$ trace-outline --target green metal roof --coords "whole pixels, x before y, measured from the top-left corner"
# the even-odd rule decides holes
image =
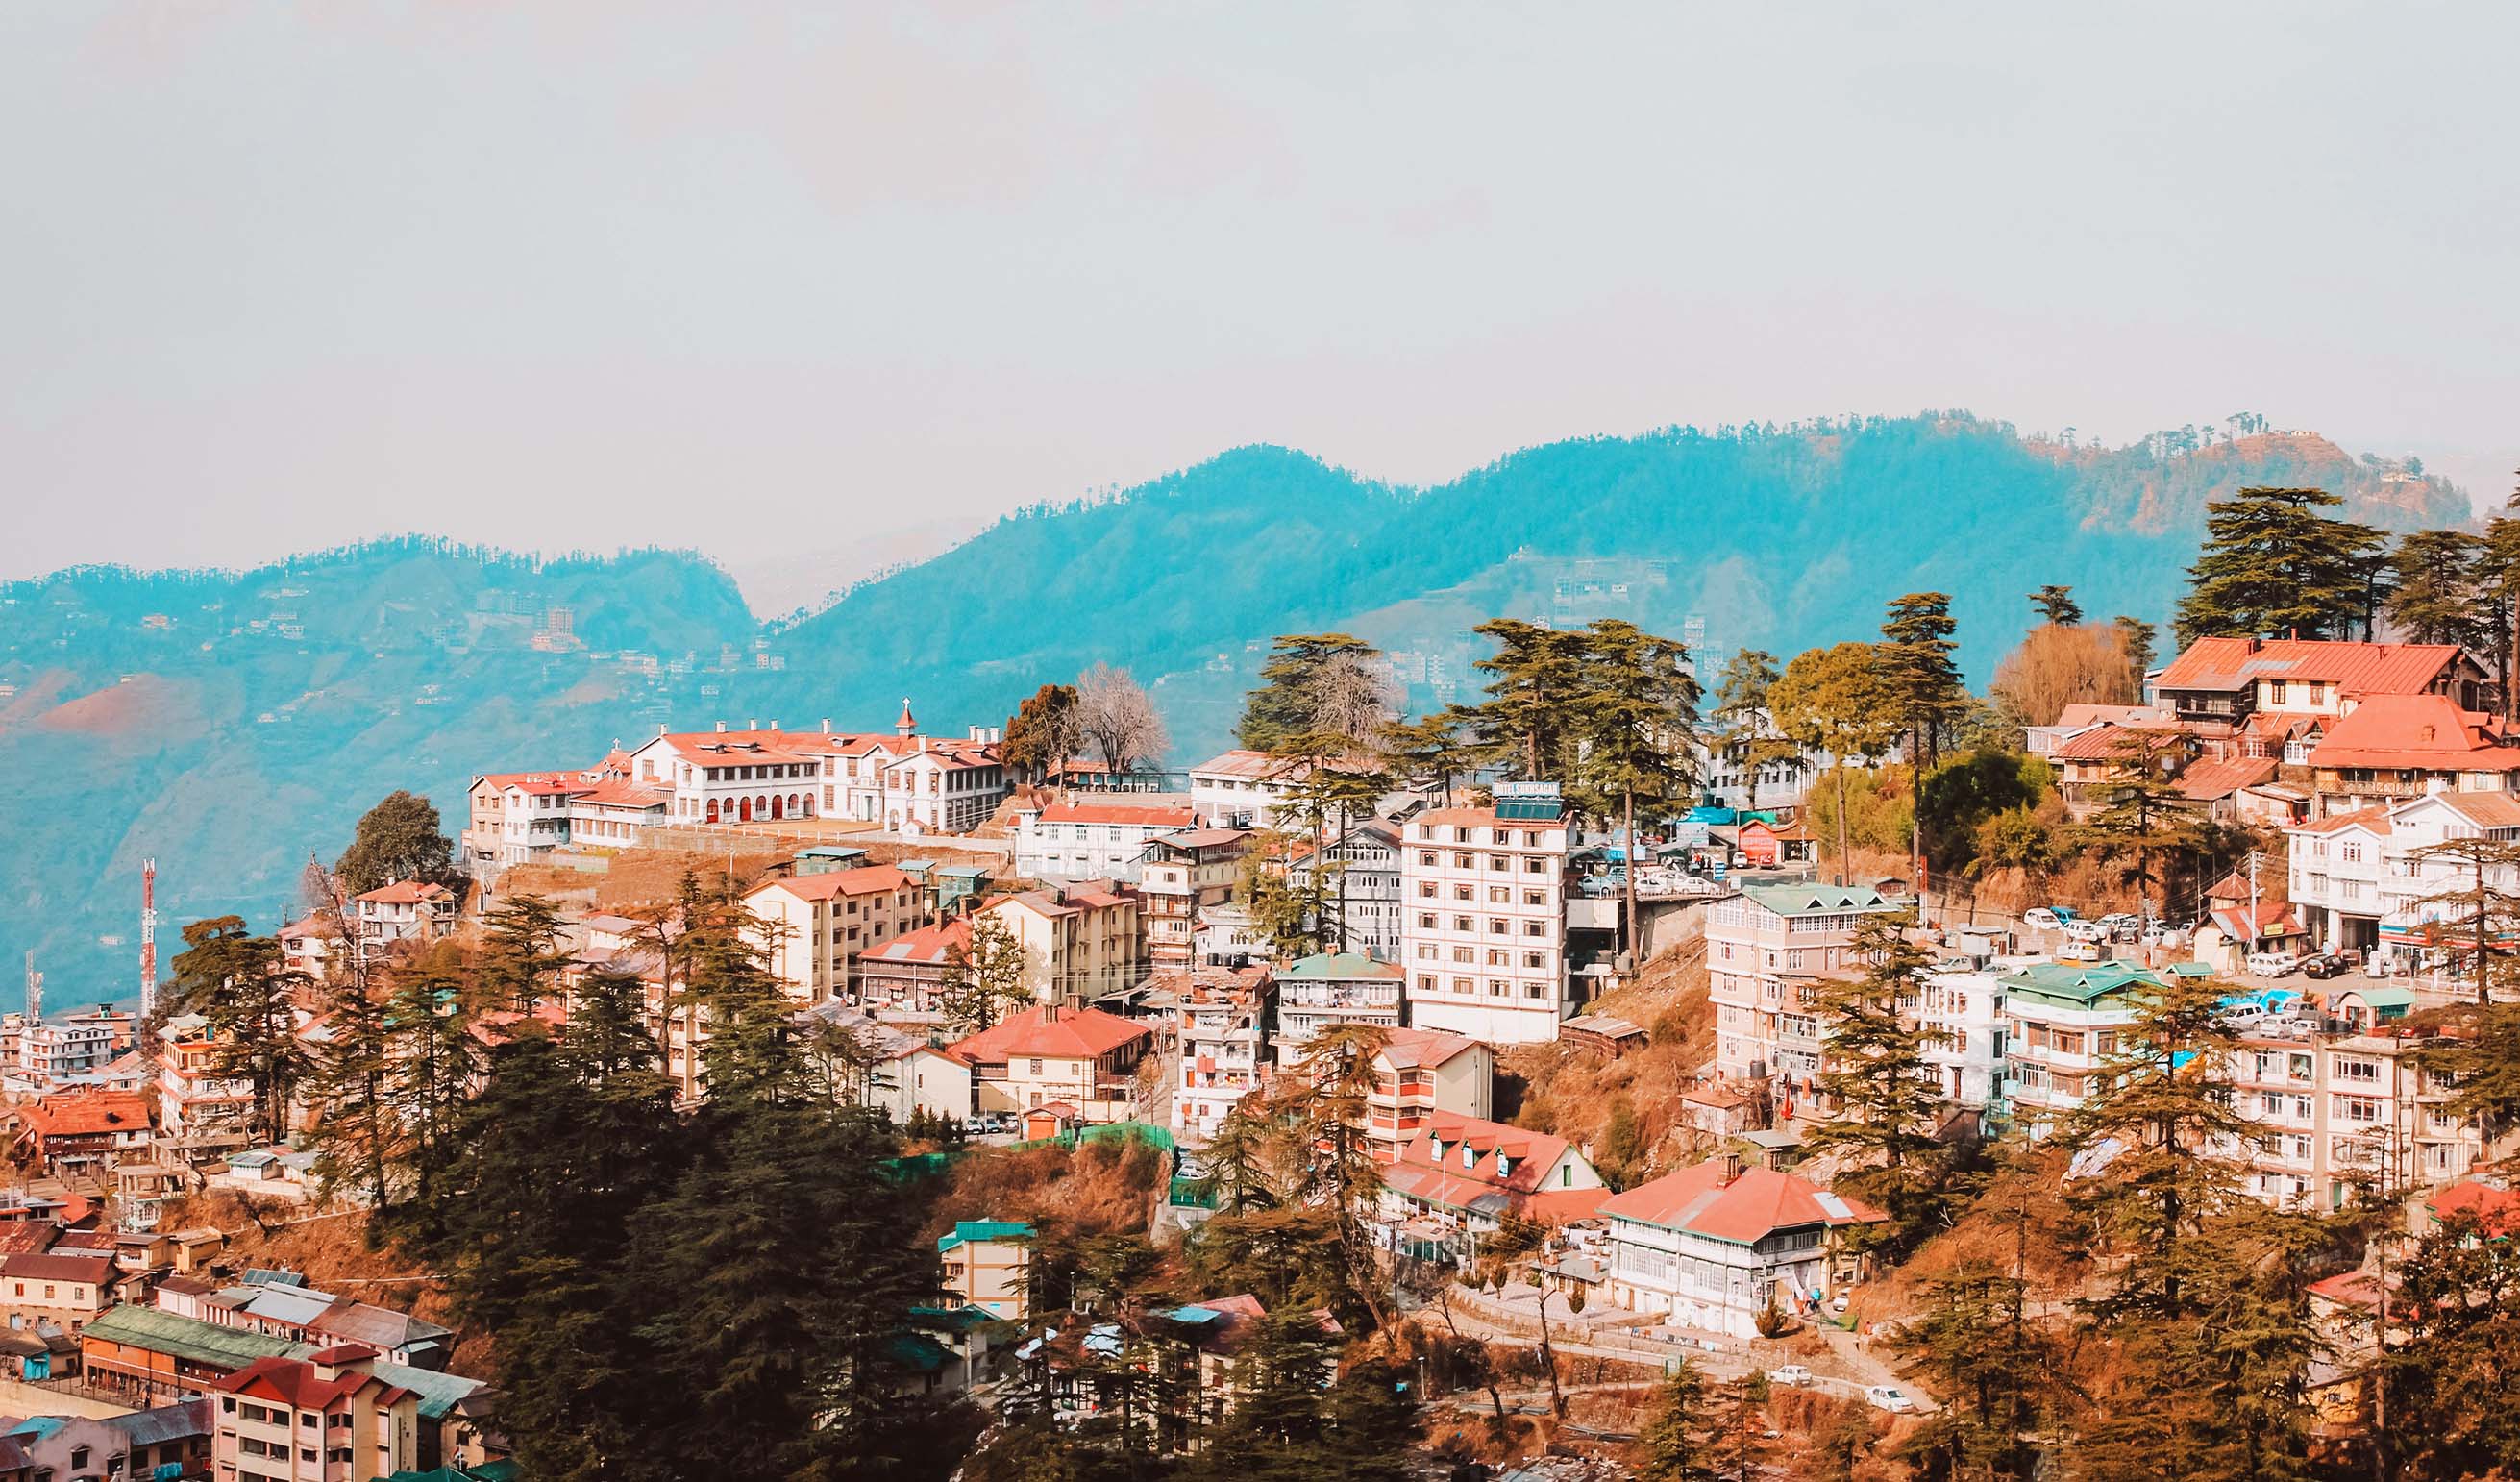
[[[986,1309],[973,1305],[967,1304],[951,1308],[916,1306],[909,1311],[914,1327],[943,1331],[963,1332],[1000,1321]]]
[[[942,1254],[971,1242],[1033,1238],[1037,1235],[1034,1228],[1028,1221],[960,1221],[952,1232],[938,1238],[937,1249]]]
[[[2083,964],[2030,964],[1999,981],[2006,994],[2028,994],[2070,1004],[2088,1006],[2136,985],[2167,987],[2163,981],[2138,966],[2120,963]]]
[[[164,1311],[124,1304],[107,1310],[85,1325],[82,1334],[201,1364],[238,1369],[265,1357],[302,1357],[317,1351],[312,1346],[255,1332],[226,1327]]]
[[[2409,988],[2396,985],[2376,985],[2368,987],[2356,987],[2343,990],[2338,997],[2352,995],[2372,1009],[2409,1009],[2415,1004],[2415,997]]]
[[[419,1414],[423,1418],[439,1419],[451,1413],[458,1403],[486,1386],[484,1380],[378,1360],[371,1367],[377,1376],[415,1393],[419,1398]]]
[[[1282,980],[1292,978],[1342,980],[1373,978],[1399,980],[1405,975],[1398,964],[1385,963],[1362,953],[1341,952],[1317,954],[1300,959],[1279,970],[1277,976]]]
[[[1742,894],[1769,911],[1784,917],[1881,910],[1890,903],[1876,890],[1869,887],[1812,884],[1758,884],[1742,886]]]

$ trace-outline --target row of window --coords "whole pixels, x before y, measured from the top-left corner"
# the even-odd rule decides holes
[[[1449,991],[1456,997],[1479,997],[1478,980],[1466,977],[1453,977]],[[1437,994],[1447,991],[1434,973],[1420,973],[1416,980],[1416,992]],[[1486,985],[1486,997],[1501,998],[1511,996],[1512,984],[1503,979],[1488,979]],[[1524,984],[1523,998],[1534,1000],[1546,999],[1550,994],[1545,983],[1533,982]]]

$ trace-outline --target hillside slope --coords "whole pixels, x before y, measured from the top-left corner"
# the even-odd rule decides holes
[[[0,960],[36,950],[58,1003],[132,992],[138,862],[155,854],[169,923],[232,910],[277,925],[309,851],[332,857],[360,810],[396,786],[428,791],[456,828],[465,779],[481,770],[569,763],[668,722],[698,727],[717,717],[880,726],[906,694],[931,728],[998,723],[1031,688],[1104,658],[1153,686],[1182,757],[1220,746],[1269,637],[1280,632],[1344,626],[1402,656],[1419,706],[1475,685],[1473,623],[1501,614],[1573,622],[1613,614],[1698,640],[1710,657],[1749,644],[1778,651],[1873,631],[1886,599],[1926,586],[1955,592],[1965,669],[1980,682],[2025,627],[2029,590],[2070,582],[2091,613],[2166,617],[2211,496],[2253,482],[2316,482],[2349,497],[2349,514],[2399,528],[2464,521],[2468,505],[2450,484],[2292,433],[2192,447],[2163,437],[2119,450],[2044,443],[1961,415],[1580,439],[1519,452],[1432,489],[1392,488],[1281,448],[1244,447],[1108,500],[1020,512],[937,558],[862,586],[802,621],[761,628],[722,570],[694,556],[652,551],[545,561],[414,538],[306,556],[242,573],[81,568],[0,587],[0,816],[14,845],[0,867]]]

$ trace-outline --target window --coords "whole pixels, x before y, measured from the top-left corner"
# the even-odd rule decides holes
[[[1546,897],[1543,891],[1526,889],[1523,893],[1523,904],[1528,907],[1545,907]]]
[[[2376,1084],[2380,1077],[2378,1061],[2338,1056],[2331,1061],[2337,1080]]]
[[[1437,921],[1437,916],[1433,913],[1420,912],[1418,919],[1418,923],[1420,928],[1430,930],[1435,929]]]
[[[1506,856],[1498,855],[1489,856],[1488,868],[1495,872],[1505,872],[1510,869],[1509,861]]]
[[[1037,1076],[1043,1073],[1043,1060],[1039,1058],[1029,1058],[1029,1074]]]

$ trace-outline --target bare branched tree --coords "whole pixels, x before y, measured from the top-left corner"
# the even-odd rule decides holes
[[[1099,662],[1078,678],[1076,710],[1079,730],[1115,774],[1141,763],[1159,760],[1169,748],[1170,741],[1148,693],[1126,671]]]

